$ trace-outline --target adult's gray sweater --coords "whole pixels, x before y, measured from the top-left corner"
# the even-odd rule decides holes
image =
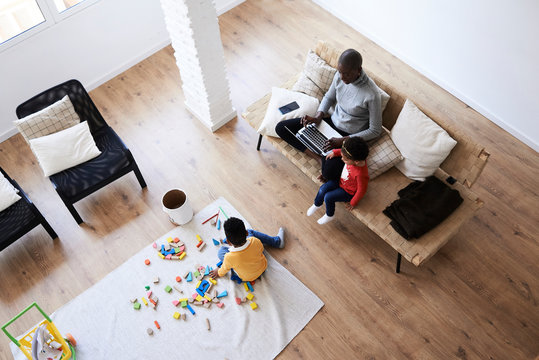
[[[336,71],[332,84],[319,105],[318,111],[328,114],[331,106],[335,105],[335,110],[331,116],[334,125],[341,130],[350,134],[350,136],[359,136],[365,140],[370,140],[380,136],[382,129],[381,98],[376,84],[362,71],[358,79],[352,83],[346,84],[342,81],[339,72]]]

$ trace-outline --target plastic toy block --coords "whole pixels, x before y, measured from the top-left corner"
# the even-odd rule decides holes
[[[181,315],[179,314],[181,313],[175,312],[174,312],[173,316],[175,319],[179,319]]]
[[[208,280],[203,280],[199,282],[198,287],[201,291],[205,293],[210,288],[210,284]]]
[[[179,248],[179,245],[178,244],[173,242],[174,243],[170,243],[170,246],[173,248]]]
[[[172,237],[169,237],[165,240],[169,243],[173,241]]]
[[[183,291],[178,287],[174,285],[173,286],[174,290],[178,291],[179,293],[183,294]]]
[[[224,244],[228,244],[226,237],[225,239],[224,237],[223,242]]]
[[[176,254],[175,248],[173,248],[165,252],[165,255],[172,255]]]
[[[216,217],[217,215],[218,217],[219,212],[217,212],[217,213],[213,215],[209,218],[203,221],[202,224],[204,224],[209,221]]]
[[[170,260],[172,256],[171,254],[167,254],[165,257],[165,259]]]
[[[253,287],[250,282],[246,282],[247,285],[250,292],[253,292],[254,291]]]
[[[236,297],[235,300],[238,305],[241,305],[242,302],[240,298]]]
[[[217,283],[217,281],[215,279],[211,278],[207,280],[212,283],[214,285],[218,284]]]
[[[248,292],[249,290],[249,288],[246,282],[243,283],[243,284],[246,291]]]
[[[188,302],[186,299],[185,301],[181,301],[180,303],[181,307],[185,308],[188,304]]]
[[[207,330],[210,331],[211,327],[210,326],[210,322],[208,318],[206,318],[206,320]]]
[[[221,221],[222,220],[218,219],[217,224],[217,230],[220,230],[221,226]]]
[[[134,298],[129,300],[133,303],[134,303],[138,301],[138,299],[136,298]]]
[[[187,253],[183,252],[181,253],[180,254],[179,259],[181,260],[187,255],[185,254]]]
[[[184,301],[188,301],[188,298],[180,298],[179,300],[180,302]]]
[[[202,301],[203,298],[202,295],[197,295],[195,299],[197,301]]]
[[[205,308],[210,309],[212,304],[211,302],[206,302],[204,305]]]
[[[157,329],[160,329],[160,326],[158,322],[156,321],[154,321],[155,326],[156,324]]]
[[[192,294],[192,298],[195,299],[199,296],[197,293],[193,293],[195,294]]]
[[[153,330],[151,328],[147,328],[147,334],[149,335],[153,335]]]
[[[190,282],[194,279],[192,279],[192,274],[190,271],[186,278],[187,283],[188,282]]]
[[[149,298],[149,300],[148,298],[149,302],[155,306],[157,305],[156,301],[152,300],[154,299]]]
[[[253,310],[254,310],[259,307],[258,306],[255,302],[251,302],[253,303],[250,303],[250,305],[252,309]]]
[[[177,254],[181,252],[178,248],[174,248],[175,255],[176,254]]]
[[[197,243],[196,247],[198,248],[203,244],[205,243],[201,241]]]
[[[242,300],[242,303],[247,302],[247,298],[245,297],[244,297],[240,300]]]
[[[160,252],[163,253],[167,250],[165,250],[165,246],[163,243],[160,248]]]
[[[176,278],[175,278],[177,282],[181,282],[182,281],[181,276],[176,276]]]
[[[161,253],[159,251],[158,255],[160,258],[165,259],[165,256]]]
[[[220,303],[220,300],[218,298],[214,297],[212,300],[213,303]]]
[[[199,288],[197,288],[196,291],[198,294],[198,296],[204,296],[204,292]]]
[[[215,265],[220,268],[223,262],[224,261],[220,261]]]
[[[147,292],[147,297],[150,298],[151,298],[152,292],[151,290]]]
[[[189,311],[194,315],[195,315],[195,312],[192,307],[188,304],[186,305],[188,306],[186,306]]]
[[[212,283],[208,283],[208,288],[206,289],[206,293],[209,293],[213,285]]]
[[[147,291],[150,290],[150,286],[146,285],[145,288]]]
[[[185,245],[183,245],[179,247],[180,251],[185,251]]]
[[[212,300],[212,298],[206,294],[205,296],[204,294],[204,298],[205,298],[209,301],[211,302]]]
[[[196,288],[200,288],[200,286],[202,283],[201,279],[200,281],[197,282],[196,287]]]
[[[200,274],[200,273],[198,270],[194,272],[193,275],[194,277],[198,277]]]
[[[145,259],[144,263],[147,265],[150,265],[150,260],[149,259]]]
[[[204,275],[206,276],[209,275],[210,269],[208,265],[205,269]]]
[[[147,306],[148,304],[147,300],[143,297],[141,299],[143,303]]]
[[[215,246],[219,246],[220,244],[221,243],[217,240],[213,238],[212,239],[212,240]]]
[[[206,244],[207,243],[201,243],[203,244],[199,247],[198,248],[199,251],[202,251]]]
[[[178,243],[180,241],[178,237],[175,237],[173,240],[174,243]]]
[[[194,304],[195,299],[193,298],[189,298],[188,302],[192,304],[193,302]]]
[[[153,280],[154,285],[155,284],[159,283],[160,280],[159,277],[155,277]]]
[[[177,307],[179,303],[179,301],[178,300],[174,300],[173,299],[172,304]]]
[[[169,293],[173,290],[172,289],[168,284],[165,288],[165,290],[168,294]]]
[[[164,249],[165,251],[169,251],[171,248],[170,244],[168,243],[167,242],[164,246]]]
[[[211,225],[213,226],[216,226],[217,220],[217,218],[215,218],[211,221]]]
[[[248,293],[250,294],[247,294],[246,298],[249,300],[251,300],[255,297],[254,296],[252,293]]]
[[[135,304],[134,302],[134,306],[133,304],[135,310],[139,310],[141,308],[141,304],[137,302]]]
[[[203,241],[200,236],[200,235],[197,234],[196,237],[198,239],[199,243]]]
[[[186,321],[186,314],[184,313],[181,314],[181,319],[185,321]]]
[[[223,308],[224,304],[225,303],[217,303],[216,306],[220,308]]]

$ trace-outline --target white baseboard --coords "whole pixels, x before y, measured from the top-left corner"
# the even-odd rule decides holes
[[[219,119],[215,121],[210,121],[203,116],[202,116],[186,101],[184,103],[188,111],[192,114],[207,127],[213,132],[214,132],[231,120],[237,117],[237,113],[233,106],[230,112],[224,115]]]
[[[477,103],[459,91],[453,88],[433,74],[427,71],[405,56],[381,39],[375,36],[362,26],[357,20],[358,18],[354,16],[356,14],[346,14],[335,10],[331,1],[325,0],[311,0],[315,3],[359,32],[410,66],[459,99],[515,137],[530,147],[537,152],[539,152],[539,144],[525,134],[515,128],[511,125],[500,119]]]
[[[225,3],[219,8],[216,9],[217,13],[218,17],[219,16],[233,8],[246,1],[244,0],[230,0]]]

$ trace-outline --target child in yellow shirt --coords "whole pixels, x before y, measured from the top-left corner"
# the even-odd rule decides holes
[[[277,236],[273,237],[250,229],[246,230],[243,221],[237,218],[232,217],[225,221],[223,225],[227,241],[232,247],[222,246],[218,252],[218,257],[222,262],[221,268],[210,271],[211,278],[216,278],[224,276],[231,269],[233,281],[235,272],[241,281],[252,281],[258,278],[267,268],[267,260],[263,253],[264,249],[264,245],[280,248],[284,248],[284,228],[280,228]]]

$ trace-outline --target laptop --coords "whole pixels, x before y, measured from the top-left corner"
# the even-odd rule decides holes
[[[322,120],[317,126],[313,123],[301,128],[295,135],[291,130],[286,128],[292,134],[309,149],[315,153],[321,156],[325,156],[329,154],[332,150],[326,151],[323,150],[326,143],[329,138],[336,137],[338,138],[343,137],[336,130],[332,128],[329,124]]]

